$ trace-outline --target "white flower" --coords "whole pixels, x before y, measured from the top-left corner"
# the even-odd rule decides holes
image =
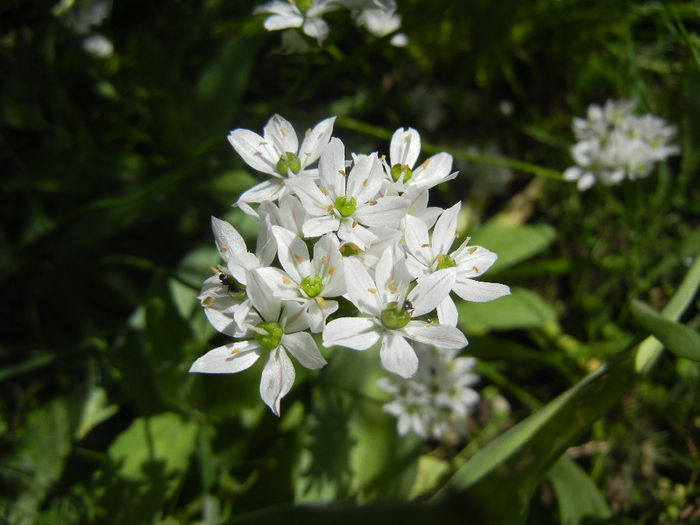
[[[359,26],[363,26],[373,35],[379,37],[384,37],[398,30],[401,25],[401,16],[396,13],[396,4],[392,1],[385,4],[371,5],[362,9],[356,16],[356,22]]]
[[[385,162],[386,179],[393,192],[403,192],[412,187],[417,187],[423,189],[429,189],[440,183],[453,179],[457,176],[457,172],[451,172],[453,159],[451,155],[445,152],[439,153],[427,159],[419,166],[414,168],[421,149],[419,133],[413,128],[398,128],[393,135],[390,144],[390,161],[388,166]]]
[[[411,278],[406,268],[400,248],[387,249],[377,264],[374,279],[363,264],[352,257],[345,259],[345,276],[347,288],[347,296],[365,317],[346,317],[333,320],[326,325],[323,334],[323,346],[339,345],[358,350],[364,350],[381,341],[380,358],[384,368],[403,377],[410,377],[417,371],[418,358],[408,339],[441,347],[458,349],[466,346],[467,340],[457,328],[412,319],[430,313],[447,296],[454,283],[455,272],[451,269],[435,272],[421,281],[407,294]]]
[[[217,331],[235,337],[239,335],[244,321],[251,307],[250,301],[243,291],[247,283],[248,270],[270,265],[276,253],[265,253],[257,252],[261,255],[249,253],[244,240],[234,227],[227,222],[212,216],[211,223],[217,248],[226,266],[218,269],[213,269],[215,275],[205,280],[200,294],[198,298],[203,307],[208,320]],[[262,229],[258,240],[265,238],[265,230]]]
[[[319,163],[319,186],[311,178],[299,177],[288,180],[288,184],[301,201],[305,208],[309,217],[302,227],[305,237],[315,237],[336,231],[339,238],[344,241],[353,243],[364,250],[376,237],[367,227],[390,227],[398,222],[406,213],[407,203],[398,196],[377,197],[382,181],[382,169],[376,155],[358,157],[348,175],[346,171],[343,143],[334,137],[323,151]]]
[[[424,438],[441,439],[451,433],[464,437],[466,433],[466,420],[480,399],[478,393],[471,388],[478,381],[478,377],[470,372],[475,362],[474,358],[455,357],[456,351],[441,349],[424,345],[417,345],[417,350],[420,355],[420,363],[416,375],[407,379],[395,377],[380,379],[379,386],[395,399],[384,405],[383,410],[397,418],[398,431],[401,436],[411,431]]]
[[[263,353],[267,352],[267,358],[262,373],[260,387],[261,398],[268,405],[275,415],[280,416],[280,401],[290,391],[295,379],[295,370],[287,352],[293,355],[302,366],[311,369],[318,369],[327,364],[309,333],[305,331],[308,327],[303,306],[293,302],[287,302],[282,310],[280,301],[264,283],[264,277],[257,271],[248,272],[246,292],[256,311],[249,314],[239,340],[213,349],[195,361],[191,367],[189,372],[212,373],[236,373],[251,367]]]
[[[298,301],[303,305],[312,332],[317,333],[322,331],[327,317],[338,309],[338,302],[326,298],[342,296],[346,291],[343,267],[343,259],[339,249],[338,241],[333,234],[326,234],[314,244],[314,259],[310,259],[306,244],[294,233],[279,226],[272,226],[273,233],[277,241],[278,251],[278,258],[285,271],[272,267],[258,270],[277,296],[282,299]]]
[[[98,33],[96,33],[86,37],[82,41],[82,46],[85,51],[98,58],[108,58],[113,55],[114,47],[112,42],[103,35]]]
[[[275,178],[258,184],[241,195],[237,204],[249,214],[255,214],[247,203],[258,203],[268,200],[276,200],[288,192],[284,182],[292,177],[317,174],[310,167],[319,157],[323,148],[327,145],[332,133],[335,117],[328,118],[318,123],[313,129],[307,130],[305,137],[300,146],[295,130],[289,122],[279,115],[274,115],[264,127],[263,136],[246,129],[237,128],[229,133],[228,138],[230,143],[247,164],[256,170],[270,175]]]
[[[573,118],[573,130],[578,142],[571,149],[571,154],[576,165],[566,169],[563,175],[565,180],[576,181],[578,189],[583,191],[591,187],[598,181],[606,185],[620,184],[624,179],[633,180],[648,176],[652,171],[655,163],[680,152],[679,146],[668,144],[676,132],[676,127],[667,125],[663,119],[649,114],[641,116],[634,115],[633,111],[636,104],[635,100],[621,100],[617,101],[607,101],[604,107],[592,105],[588,108],[587,119]]]
[[[334,0],[274,0],[256,8],[253,13],[272,13],[265,20],[263,24],[266,29],[270,31],[300,27],[306,35],[317,39],[319,44],[328,36],[328,25],[320,16],[339,7]]]
[[[411,216],[406,217],[405,241],[409,255],[407,261],[408,267],[412,274],[418,277],[434,274],[448,268],[455,268],[456,277],[450,289],[466,301],[482,302],[494,300],[510,293],[509,287],[502,284],[474,280],[474,278],[482,275],[497,259],[497,254],[479,246],[468,246],[468,238],[455,251],[449,252],[457,234],[457,220],[461,203],[457,203],[441,214],[436,223],[431,238],[424,222]],[[448,294],[437,308],[439,321],[444,324],[456,325],[458,318],[456,306]]]

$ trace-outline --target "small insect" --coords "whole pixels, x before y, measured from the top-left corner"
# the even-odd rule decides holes
[[[414,309],[414,308],[410,300],[406,299],[405,299],[402,306],[402,310],[403,310],[409,314],[409,315],[413,313]]]
[[[222,285],[226,287],[229,293],[237,293],[241,291],[241,290],[235,281],[228,275],[222,272],[223,273],[219,273],[218,277]]]

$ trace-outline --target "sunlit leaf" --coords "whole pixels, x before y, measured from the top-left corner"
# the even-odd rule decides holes
[[[678,356],[696,361],[700,361],[700,334],[688,327],[668,319],[645,303],[635,299],[631,304],[631,311],[637,323],[644,331],[649,332],[662,342],[668,349]]]
[[[482,334],[490,330],[504,330],[520,328],[531,328],[541,326],[558,318],[554,309],[536,293],[523,288],[511,288],[511,294],[486,303],[477,303],[458,301],[457,305],[461,327],[468,333],[475,334]]]
[[[563,457],[553,465],[547,476],[552,484],[557,497],[560,513],[560,524],[565,525],[579,525],[586,518],[604,519],[610,517],[611,512],[600,492],[593,481],[579,465],[566,457]]]
[[[544,224],[514,226],[492,221],[477,229],[472,236],[469,244],[482,246],[498,254],[498,258],[488,273],[492,274],[505,269],[531,257],[545,250],[554,240],[557,232],[551,226]]]

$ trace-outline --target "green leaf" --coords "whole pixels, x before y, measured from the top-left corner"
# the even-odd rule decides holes
[[[554,240],[556,236],[556,232],[551,226],[543,224],[533,225],[520,225],[514,226],[494,221],[490,221],[478,229],[471,237],[470,244],[482,246],[498,254],[498,259],[490,269],[490,273],[495,273],[527,259],[545,250]]]
[[[477,508],[483,523],[512,525],[525,522],[531,494],[551,466],[576,439],[597,419],[610,409],[632,386],[637,378],[633,364],[634,353],[629,349],[583,379],[574,386],[483,448],[460,469],[436,497],[444,497],[455,491],[459,492],[458,497]]]
[[[71,449],[70,420],[68,406],[64,399],[58,398],[52,402],[32,411],[28,416],[26,425],[17,433],[18,443],[17,448],[3,451],[0,461],[3,467],[0,471],[0,484],[7,493],[0,500],[0,516],[17,525],[34,524],[41,503],[60,477],[64,469],[65,460]],[[11,501],[9,509],[3,508],[7,500]]]
[[[79,425],[74,434],[75,439],[79,440],[86,436],[93,428],[116,413],[118,410],[118,406],[113,404],[108,404],[107,394],[105,390],[95,386],[89,393],[83,409]]]
[[[463,302],[458,302],[457,305],[461,327],[470,334],[483,334],[491,330],[502,330],[539,327],[558,318],[554,309],[537,294],[526,289],[516,287],[511,289],[511,294],[490,302],[483,303]]]
[[[639,327],[655,336],[671,351],[678,356],[700,362],[700,334],[693,330],[679,323],[670,320],[644,302],[634,299],[631,305],[631,311]]]
[[[189,458],[196,446],[197,426],[195,422],[183,420],[178,414],[166,412],[155,416],[135,419],[129,428],[119,434],[108,450],[109,457],[119,465],[119,474],[128,480],[141,481],[149,478],[150,467],[154,464],[160,464],[168,481],[167,486],[169,491],[174,489],[176,477],[183,474],[188,466]]]
[[[694,262],[677,289],[661,313],[666,318],[674,321],[678,320],[692,300],[700,286],[700,256],[696,256]],[[652,336],[650,336],[641,343],[637,354],[636,363],[636,369],[641,373],[648,373],[660,355],[663,347],[659,340]]]
[[[596,485],[583,469],[576,463],[566,457],[563,457],[555,463],[548,473],[548,477],[554,489],[558,500],[560,513],[560,524],[565,525],[579,525],[586,518],[606,519],[611,516],[611,512]]]

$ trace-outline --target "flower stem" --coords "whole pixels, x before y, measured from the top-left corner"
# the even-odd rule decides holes
[[[473,153],[458,149],[439,146],[422,141],[421,145],[424,152],[431,155],[444,151],[461,160],[481,164],[505,167],[522,172],[555,180],[563,180],[561,172],[526,162],[505,157]],[[349,117],[338,116],[335,122],[338,126],[382,139],[390,140],[393,133],[383,128],[365,123]]]

